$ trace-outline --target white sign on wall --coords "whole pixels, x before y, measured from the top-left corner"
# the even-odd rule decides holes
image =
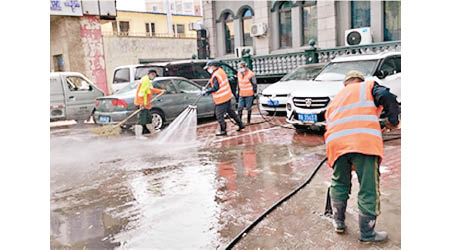
[[[75,16],[83,16],[83,14],[81,4],[81,0],[50,0],[50,15],[54,15]]]

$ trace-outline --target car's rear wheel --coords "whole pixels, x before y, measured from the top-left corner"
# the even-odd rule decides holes
[[[164,125],[165,118],[163,113],[161,111],[157,110],[152,110],[151,109],[150,114],[152,118],[152,124],[153,124],[155,129],[162,129]]]

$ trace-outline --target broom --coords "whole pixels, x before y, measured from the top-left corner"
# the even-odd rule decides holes
[[[121,126],[127,122],[130,119],[136,115],[145,108],[143,106],[135,111],[122,121],[119,123],[115,125],[110,125],[92,128],[91,131],[101,136],[116,136],[120,134],[121,132]],[[166,92],[163,92],[159,94],[154,98],[149,102],[151,102],[155,101],[158,98],[163,94]]]

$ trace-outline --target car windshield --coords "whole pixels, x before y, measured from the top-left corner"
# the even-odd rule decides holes
[[[363,75],[367,76],[371,75],[374,71],[377,64],[377,60],[365,60],[363,61],[359,61],[337,62],[328,64],[318,76],[313,80],[320,81],[343,81],[347,72],[354,70],[360,71]]]
[[[142,67],[137,67],[136,70],[135,76],[135,80],[139,80],[145,75],[149,73],[147,72],[151,69],[155,69],[158,75],[159,76],[163,76],[163,69],[162,67],[150,66],[144,66]]]
[[[284,76],[284,77],[279,80],[281,81],[300,80],[308,80],[313,78],[319,73],[323,66],[323,65],[319,66],[315,66],[307,67],[302,66]]]

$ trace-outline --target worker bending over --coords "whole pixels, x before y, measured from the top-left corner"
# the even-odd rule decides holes
[[[382,86],[373,81],[364,81],[364,75],[357,71],[351,71],[346,74],[344,81],[345,87],[334,97],[325,113],[326,125],[326,132],[324,136],[329,166],[333,168],[330,193],[332,203],[334,220],[333,225],[337,233],[343,233],[345,229],[345,214],[347,203],[351,189],[352,166],[357,174],[360,187],[358,195],[359,221],[360,234],[358,239],[362,242],[377,242],[385,240],[387,236],[387,232],[378,232],[374,231],[376,219],[380,213],[379,168],[383,155],[383,140],[379,117],[383,107],[388,119],[386,123],[387,128],[392,129],[399,127],[399,108],[395,95],[390,92],[388,88]]]

